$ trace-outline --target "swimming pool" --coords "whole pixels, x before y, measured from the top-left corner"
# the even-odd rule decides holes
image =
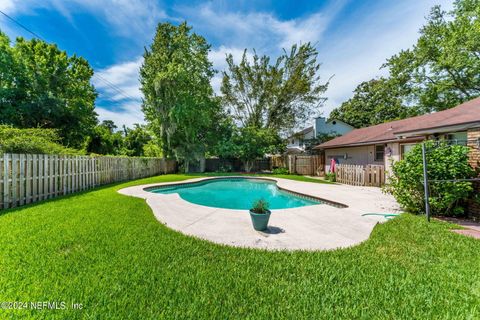
[[[269,204],[270,209],[282,209],[300,207],[321,204],[324,203],[313,198],[305,197],[279,189],[274,181],[251,178],[221,178],[201,181],[199,182],[149,188],[148,191],[156,193],[167,194],[178,193],[181,198],[192,203],[213,207],[230,209],[249,210],[252,206],[253,202],[259,199],[265,199]]]

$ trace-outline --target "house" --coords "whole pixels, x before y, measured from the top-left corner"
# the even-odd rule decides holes
[[[355,128],[348,124],[340,120],[334,119],[329,119],[328,121],[323,117],[317,117],[315,120],[314,125],[294,134],[288,138],[287,149],[287,153],[300,153],[304,152],[309,142],[314,140],[318,137],[324,134],[342,135],[355,129]]]
[[[479,161],[480,157],[478,148],[480,143],[480,97],[450,109],[443,111],[385,123],[369,127],[358,129],[314,147],[314,149],[324,150],[325,154],[326,172],[330,171],[331,159],[335,159],[337,163],[342,164],[369,165],[369,164],[384,165],[387,176],[392,162],[399,160],[416,144],[426,139],[439,139],[454,140],[458,142],[467,144],[473,147],[471,153],[472,165],[477,166],[473,161]]]

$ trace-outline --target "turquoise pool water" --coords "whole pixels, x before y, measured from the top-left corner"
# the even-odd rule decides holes
[[[169,187],[163,187],[148,189],[151,192],[166,194],[178,193],[181,198],[192,203],[207,206],[221,208],[247,210],[251,208],[253,202],[259,199],[265,199],[269,204],[271,209],[282,209],[299,207],[320,204],[321,202],[301,197],[278,189],[274,182],[257,179],[220,179]]]

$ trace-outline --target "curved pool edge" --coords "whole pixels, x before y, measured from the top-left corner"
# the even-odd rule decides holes
[[[259,180],[273,182],[279,190],[292,194],[298,197],[320,202],[334,207],[341,208],[348,208],[348,205],[320,197],[299,192],[291,190],[287,188],[279,186],[278,181],[274,178],[261,177],[251,176],[225,176],[223,177],[210,177],[195,179],[196,181],[185,180],[187,182],[181,182],[167,183],[169,184],[162,183],[154,185],[150,185],[143,188],[144,191],[148,192],[152,192],[151,189],[160,188],[166,188],[172,186],[182,186],[203,183],[201,182],[220,180],[240,179],[251,180]],[[293,208],[286,208],[282,209],[273,209],[276,210],[284,210],[295,209]],[[239,209],[230,209],[233,210],[241,210]]]
[[[207,179],[217,179],[225,177],[202,177],[181,181],[146,184],[123,188],[117,191],[121,194],[144,199],[151,209],[154,216],[160,223],[171,229],[188,236],[218,244],[241,248],[249,248],[273,251],[307,251],[330,250],[353,247],[360,244],[368,239],[375,225],[388,221],[382,217],[362,217],[362,213],[375,212],[382,212],[395,210],[389,198],[377,188],[340,185],[322,184],[267,177],[251,177],[276,181],[278,187],[302,193],[306,192],[317,195],[326,195],[335,201],[347,204],[347,208],[337,208],[332,206],[318,205],[276,210],[272,213],[269,225],[271,232],[264,233],[253,230],[248,211],[240,210],[213,208],[194,204],[184,200],[177,193],[169,194],[157,194],[143,189],[160,185],[172,185],[186,182],[190,183]]]

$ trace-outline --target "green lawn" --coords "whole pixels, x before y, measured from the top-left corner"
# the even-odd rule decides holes
[[[435,221],[428,225],[423,217],[404,215],[377,227],[368,241],[354,248],[325,252],[270,252],[221,246],[186,236],[169,229],[157,221],[143,200],[120,195],[115,191],[129,185],[187,179],[183,175],[168,175],[100,188],[92,191],[5,212],[0,218],[0,301],[62,301],[83,304],[83,310],[0,310],[0,319],[23,317],[27,318],[104,319],[214,318],[269,319],[275,318],[344,319],[424,319],[441,318],[480,319],[480,241],[448,232],[451,225]]]

